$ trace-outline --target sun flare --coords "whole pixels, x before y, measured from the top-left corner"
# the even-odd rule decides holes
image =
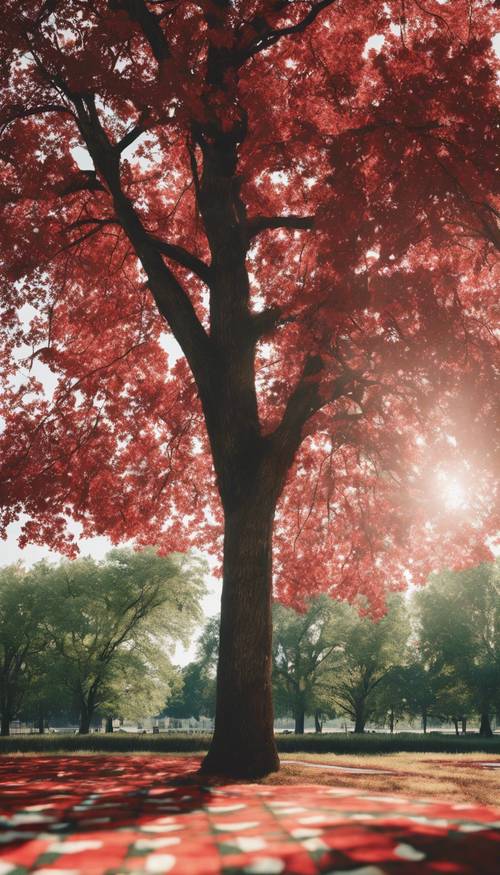
[[[447,510],[453,511],[465,509],[468,506],[467,493],[464,483],[456,476],[441,472],[438,477],[440,494],[441,499]]]

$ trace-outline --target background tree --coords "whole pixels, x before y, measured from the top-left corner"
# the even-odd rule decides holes
[[[373,718],[375,722],[383,726],[387,725],[392,735],[396,726],[401,717],[408,714],[408,679],[406,673],[406,667],[402,665],[396,665],[391,667],[378,686],[374,700],[373,709]]]
[[[379,687],[396,665],[404,663],[406,646],[409,633],[409,625],[404,600],[397,596],[392,596],[388,604],[388,611],[382,619],[375,623],[371,617],[357,615],[346,637],[340,665],[336,672],[331,694],[335,704],[354,721],[354,733],[364,733],[366,723],[376,712],[376,693]]]
[[[407,712],[410,717],[418,717],[421,721],[423,732],[427,733],[429,718],[439,716],[439,672],[435,665],[426,661],[418,651],[404,669],[404,683],[406,690],[406,700]]]
[[[215,681],[219,642],[219,630],[220,620],[219,616],[213,616],[207,620],[198,639],[196,649],[196,659],[181,669],[179,681],[175,691],[164,712],[167,716],[183,719],[194,717],[197,721],[202,716],[213,717],[215,712]]]
[[[177,686],[176,672],[167,653],[165,653],[155,636],[141,636],[140,640],[136,639],[128,649],[118,651],[110,666],[110,671],[100,690],[99,705],[95,711],[106,719],[106,732],[113,731],[113,718],[135,720],[159,714],[167,700],[172,696]]]
[[[287,706],[294,716],[296,733],[303,733],[306,713],[314,715],[316,730],[320,732],[321,715],[332,711],[331,698],[329,691],[331,684],[331,674],[339,660],[339,651],[344,647],[353,614],[346,605],[336,602],[324,595],[310,600],[305,611],[301,614],[276,602],[273,608],[273,672],[274,694],[282,708]]]
[[[9,735],[11,722],[18,714],[28,687],[36,675],[36,659],[46,645],[47,641],[44,635],[43,622],[46,593],[42,587],[37,587],[29,574],[19,564],[0,568],[0,716],[1,720],[0,735]]]
[[[202,662],[192,662],[181,669],[180,683],[163,712],[167,716],[179,719],[193,718],[199,720],[201,716],[213,717],[215,710],[215,677],[209,674]]]
[[[185,641],[194,623],[200,619],[199,599],[204,591],[202,576],[206,566],[199,561],[182,557],[161,557],[151,548],[142,551],[112,550],[101,564],[88,558],[51,566],[44,562],[34,567],[32,574],[35,580],[43,583],[50,596],[46,603],[46,628],[63,667],[65,684],[78,704],[80,715],[80,733],[87,733],[96,710],[116,707],[116,694],[125,690],[130,674],[130,685],[138,690],[142,679],[144,697],[153,696],[154,677],[165,671],[165,655],[161,653],[166,644],[178,640]],[[156,711],[164,699],[166,691],[165,687],[154,696]]]
[[[26,680],[25,690],[19,714],[20,719],[33,722],[38,729],[39,733],[43,733],[48,725],[61,720],[67,724],[73,724],[78,714],[72,694],[67,685],[66,668],[48,637],[44,641],[44,646],[33,657],[30,661],[30,670]],[[45,616],[42,608],[43,628],[45,629]]]
[[[458,572],[446,571],[432,576],[427,589],[416,594],[416,602],[419,610],[421,646],[425,654],[439,668],[450,671],[466,685],[475,710],[480,718],[480,734],[486,736],[491,735],[491,717],[499,707],[500,675],[500,568],[498,562],[490,564],[482,564],[475,568]]]
[[[499,240],[495,202],[495,71],[491,44],[494,4],[458,1],[451,6],[407,0],[403,17],[399,0],[296,0],[222,0],[173,5],[165,0],[5,0],[0,28],[1,57],[2,367],[0,504],[4,529],[21,511],[27,514],[21,541],[47,542],[57,549],[72,549],[64,519],[69,513],[90,532],[183,550],[188,543],[184,518],[199,546],[219,536],[224,516],[223,585],[216,727],[205,770],[255,776],[277,768],[271,697],[271,543],[276,506],[280,502],[275,540],[281,597],[291,603],[326,587],[337,599],[363,593],[381,613],[384,589],[400,585],[410,555],[413,577],[421,580],[453,550],[456,560],[488,557],[483,534],[496,528],[493,511],[495,431],[494,334],[490,271]],[[436,494],[436,475],[461,478],[469,499],[468,514],[446,513]],[[169,366],[162,332],[170,330],[185,358]],[[45,395],[39,377],[49,368],[53,393]]]

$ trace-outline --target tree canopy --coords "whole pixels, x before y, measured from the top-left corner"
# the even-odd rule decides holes
[[[419,524],[436,514],[428,476],[440,464],[452,471],[460,458],[448,435],[478,461],[490,444],[486,436],[495,400],[487,377],[491,354],[491,251],[499,242],[493,205],[493,76],[489,39],[491,3],[454,3],[453,14],[438,3],[408,3],[404,22],[398,4],[237,2],[178,4],[135,2],[8,2],[2,22],[2,307],[4,376],[1,499],[4,526],[23,508],[28,514],[23,539],[63,546],[65,510],[82,523],[85,531],[178,546],[189,535],[178,510],[190,514],[190,534],[203,544],[213,531],[204,516],[205,499],[217,514],[197,392],[183,360],[170,367],[161,336],[168,326],[180,342],[207,408],[206,383],[225,330],[244,331],[256,353],[260,428],[263,435],[306,437],[280,516],[280,584],[292,596],[313,548],[319,558],[315,582],[322,589],[326,575],[342,593],[359,587],[368,562],[370,595],[415,531],[436,545],[436,530],[422,534]],[[237,258],[242,274],[232,323],[222,324],[223,293],[220,271]],[[207,166],[217,145],[221,158],[227,148],[227,205],[212,202]],[[41,362],[54,374],[54,396],[45,398],[34,363]],[[24,348],[22,378],[12,382],[13,354]],[[463,547],[478,543],[476,531],[462,525]],[[76,147],[89,152],[85,171],[75,163]],[[474,508],[487,516],[478,477]],[[415,576],[428,566],[420,552],[414,559]],[[384,44],[378,52],[369,46],[375,34]],[[409,504],[408,489],[425,501]],[[372,559],[384,554],[384,574]]]

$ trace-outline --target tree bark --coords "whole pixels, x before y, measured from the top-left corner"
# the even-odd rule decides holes
[[[322,733],[323,723],[321,719],[321,713],[319,710],[315,710],[314,714],[315,726],[315,732],[318,733]]]
[[[461,723],[461,730],[463,735],[466,735],[467,727],[467,718],[463,717],[462,716]]]
[[[10,716],[7,714],[2,714],[1,718],[0,727],[0,736],[10,736]]]
[[[391,735],[394,733],[394,729],[395,719],[394,712],[392,709],[389,713],[389,725],[390,733]]]
[[[294,716],[295,721],[295,725],[294,730],[295,734],[304,734],[305,726],[305,710],[300,706],[296,708]]]
[[[358,734],[362,734],[365,732],[365,728],[366,720],[363,711],[357,711],[355,717],[355,725],[354,732]]]
[[[106,719],[106,723],[105,732],[108,733],[113,733],[114,729],[113,724],[113,717],[109,715]]]
[[[491,726],[489,714],[487,712],[483,712],[481,715],[479,734],[482,737],[493,737],[493,732]]]
[[[39,734],[44,734],[45,730],[45,727],[44,714],[42,709],[39,710],[38,719],[38,730]]]
[[[455,733],[458,737],[459,733],[459,725],[458,718],[453,718],[453,722],[455,730]]]
[[[82,705],[81,707],[78,734],[89,734],[90,728],[91,714],[86,706]]]
[[[274,509],[250,496],[236,508],[225,512],[224,561],[215,729],[209,751],[202,765],[202,772],[242,778],[256,778],[280,769],[274,738],[274,718],[272,701],[271,668],[272,617],[271,612],[272,529]]]
[[[422,725],[424,734],[428,733],[427,732],[427,714],[425,711],[422,715]]]

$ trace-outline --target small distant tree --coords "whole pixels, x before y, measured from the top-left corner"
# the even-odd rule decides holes
[[[474,709],[473,700],[464,678],[459,675],[452,669],[446,667],[437,680],[437,699],[439,712],[444,721],[453,723],[456,735],[460,735],[460,728],[465,735],[467,724],[467,720]]]
[[[407,712],[407,680],[404,667],[397,665],[390,669],[380,683],[377,689],[373,709],[373,719],[382,726],[387,725],[392,735],[400,718]]]
[[[421,720],[423,732],[427,733],[429,719],[438,715],[439,710],[438,701],[438,672],[435,666],[431,665],[423,659],[421,654],[417,652],[410,663],[405,667],[403,677],[406,690],[406,708],[408,715],[412,718],[417,718]]]
[[[199,720],[202,715],[210,717],[214,716],[215,701],[215,678],[209,675],[201,662],[195,661],[182,668],[180,677],[181,683],[168,703],[163,713],[173,718],[184,719],[192,718]]]
[[[492,734],[491,717],[498,708],[500,699],[500,567],[498,563],[482,564],[474,568],[458,572],[446,571],[432,576],[428,586],[415,597],[419,615],[421,645],[426,658],[431,661],[442,671],[447,670],[462,681],[469,693],[472,704],[480,719],[480,734],[487,737]]]
[[[219,630],[220,617],[215,616],[208,619],[198,639],[196,651],[196,659],[181,669],[176,688],[163,713],[171,717],[179,719],[187,719],[193,717],[198,720],[202,715],[213,718],[215,711],[216,689],[216,670],[218,654]]]
[[[93,716],[100,709],[115,706],[118,688],[126,692],[126,675],[136,678],[146,691],[152,665],[161,666],[165,663],[164,647],[166,642],[181,640],[185,642],[194,622],[200,619],[199,599],[203,592],[202,575],[205,569],[203,563],[180,556],[160,557],[151,547],[140,552],[113,549],[101,564],[88,558],[53,566],[43,562],[34,568],[33,576],[50,588],[50,602],[47,606],[46,632],[64,670],[64,683],[78,704],[80,716],[79,733],[88,733]]]
[[[0,569],[0,713],[1,717],[0,734],[6,736],[10,734],[10,723],[18,714],[30,682],[30,677],[35,669],[35,659],[45,646],[44,628],[42,623],[45,602],[43,588],[36,587],[32,578],[21,565],[13,565]]]
[[[405,649],[409,633],[409,623],[404,601],[401,597],[393,595],[388,601],[388,611],[380,620],[374,621],[370,616],[357,616],[347,634],[341,662],[336,672],[332,690],[332,701],[355,722],[355,733],[363,733],[367,721],[376,713],[376,693],[382,681],[386,679],[393,668],[404,661]]]
[[[304,733],[305,714],[314,714],[316,731],[321,731],[322,714],[331,713],[333,709],[330,692],[331,682],[330,674],[339,657],[340,650],[344,647],[352,617],[352,613],[348,606],[322,595],[308,601],[306,612],[301,613],[277,603],[273,607],[273,676],[274,698],[282,707],[288,705],[295,718],[295,733]]]

